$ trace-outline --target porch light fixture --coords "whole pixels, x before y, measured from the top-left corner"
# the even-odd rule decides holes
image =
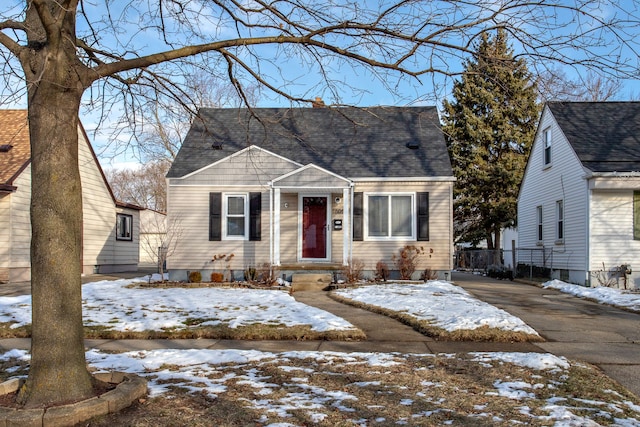
[[[337,204],[341,203],[341,199],[339,196],[337,198],[336,196],[334,200],[335,202]]]

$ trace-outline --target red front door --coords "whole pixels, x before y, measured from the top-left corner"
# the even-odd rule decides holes
[[[303,197],[302,232],[302,258],[308,258],[327,259],[326,251],[327,243],[326,239],[327,235],[327,197]]]

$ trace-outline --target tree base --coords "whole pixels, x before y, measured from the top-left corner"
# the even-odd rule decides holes
[[[147,393],[147,381],[137,375],[119,372],[93,374],[94,379],[108,384],[115,385],[115,388],[101,395],[70,404],[37,409],[19,409],[8,407],[0,407],[0,424],[15,426],[73,426],[95,417],[117,412],[128,407]],[[13,379],[0,384],[0,396],[16,392],[25,380]]]

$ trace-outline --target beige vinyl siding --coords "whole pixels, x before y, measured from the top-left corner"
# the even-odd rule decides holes
[[[10,264],[10,237],[11,229],[10,222],[11,194],[4,193],[0,193],[0,283],[8,281],[9,275],[8,269]]]
[[[289,264],[296,263],[299,243],[298,210],[298,193],[281,193],[280,234],[280,258],[282,264]]]
[[[31,234],[30,211],[31,181],[31,166],[29,165],[12,184],[18,188],[11,196],[11,212],[10,216],[11,234],[10,241],[11,245],[10,266],[11,269],[26,269],[30,268],[30,250]]]
[[[270,257],[269,248],[269,192],[264,188],[248,188],[243,186],[227,187],[222,192],[220,187],[209,186],[168,186],[168,217],[170,222],[174,217],[180,221],[183,231],[178,250],[167,261],[168,269],[204,270],[221,269],[225,267],[220,261],[212,262],[214,255],[223,254],[227,255],[234,254],[230,268],[238,272],[249,266],[254,266],[258,263],[269,262]],[[247,194],[252,191],[262,191],[261,234],[261,241],[233,240],[209,241],[209,192],[216,192],[242,194]]]
[[[452,206],[451,202],[452,182],[373,182],[369,183],[357,182],[355,192],[374,193],[406,193],[429,192],[429,241],[401,240],[386,241],[382,240],[367,240],[366,234],[363,241],[353,242],[353,258],[363,261],[367,270],[374,270],[377,262],[381,261],[386,262],[390,269],[394,269],[392,259],[406,244],[419,246],[425,250],[425,254],[419,258],[418,271],[428,268],[435,270],[450,270],[452,262]]]
[[[83,214],[83,273],[92,273],[94,265],[107,265],[114,264],[115,218],[116,209],[111,195],[98,168],[94,158],[89,148],[88,143],[80,132],[79,139],[79,165],[82,184]]]
[[[308,168],[304,170],[282,179],[278,180],[276,186],[281,187],[308,188],[338,188],[347,187],[350,185],[346,179],[338,177],[316,168]]]
[[[140,220],[139,211],[131,209],[116,207],[114,215],[112,219],[113,224],[112,231],[113,253],[112,251],[113,264],[122,266],[134,263],[137,264],[139,259],[139,242]],[[117,214],[132,215],[132,240],[116,240],[116,220]]]
[[[116,261],[115,234],[115,223],[116,207],[82,130],[79,130],[79,167],[81,180],[83,204],[83,274],[92,273],[95,265],[105,266],[100,272],[131,270],[137,268],[138,254],[130,251],[119,251]],[[7,198],[10,205],[9,223],[10,227],[8,247],[10,246],[9,267],[20,274],[11,276],[11,280],[29,280],[31,228],[30,224],[31,170],[30,164],[13,183],[18,189]],[[134,224],[139,212],[133,211]]]
[[[619,190],[599,191],[592,192],[590,213],[591,233],[591,254],[590,271],[603,269],[603,262],[607,270],[625,264],[630,264],[633,270],[639,270],[638,261],[640,257],[640,241],[633,239],[633,190]],[[640,279],[640,275],[636,275],[635,280]]]
[[[299,166],[292,162],[281,158],[254,147],[236,155],[227,158],[211,166],[202,169],[184,178],[174,178],[170,180],[172,185],[214,185],[225,186],[243,184],[241,185],[258,186],[265,185],[271,180],[286,173],[297,169]]]
[[[344,244],[343,233],[350,231],[343,227],[343,230],[334,230],[333,224],[335,220],[342,220],[343,225],[344,227],[344,208],[343,193],[333,193],[330,198],[330,202],[331,214],[329,224],[329,228],[331,236],[331,260],[333,263],[340,264],[343,262],[343,248]],[[340,203],[335,203],[336,197],[340,198]],[[349,216],[350,212],[348,212]]]

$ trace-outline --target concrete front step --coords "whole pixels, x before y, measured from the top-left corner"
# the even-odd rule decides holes
[[[328,273],[294,273],[292,276],[291,292],[304,291],[321,291],[330,286],[332,282],[332,274]]]

